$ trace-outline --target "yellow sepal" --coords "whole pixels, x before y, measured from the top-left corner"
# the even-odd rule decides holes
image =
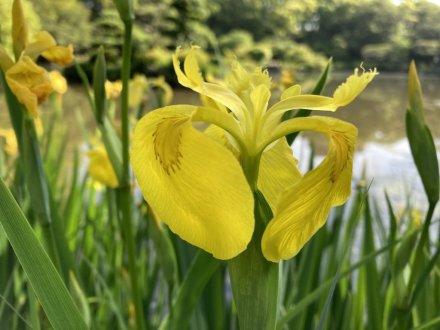
[[[349,197],[351,190],[351,184],[352,166],[355,140],[357,135],[357,130],[353,125],[336,119],[323,117],[303,118],[302,122],[306,125],[297,125],[294,119],[290,120],[293,130],[302,129],[306,130],[311,128],[328,136],[330,140],[329,149],[326,157],[318,167],[306,174],[282,194],[274,210],[274,217],[269,223],[264,232],[261,243],[263,254],[268,261],[278,262],[282,259],[288,259],[294,257],[318,230],[325,224],[331,208],[345,202]]]
[[[131,163],[140,188],[146,200],[155,211],[161,220],[169,226],[172,231],[188,242],[205,250],[219,259],[231,259],[247,248],[254,229],[253,197],[239,163],[231,152],[215,141],[192,127],[191,120],[198,107],[190,106],[169,106],[151,112],[142,118],[136,125],[132,141]]]

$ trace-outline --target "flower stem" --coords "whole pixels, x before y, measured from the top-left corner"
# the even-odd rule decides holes
[[[122,83],[121,102],[121,111],[122,133],[122,151],[123,171],[121,184],[124,185],[129,183],[129,118],[128,114],[129,108],[128,102],[129,90],[129,83],[131,67],[132,43],[132,21],[124,21],[124,33],[123,56],[123,60],[121,76]]]
[[[117,191],[117,196],[118,212],[124,237],[128,259],[128,265],[130,276],[133,302],[135,307],[136,323],[136,329],[145,329],[145,323],[141,295],[138,284],[136,258],[135,243],[132,228],[132,199],[130,187],[129,156],[129,116],[128,109],[129,83],[131,67],[132,43],[132,20],[124,20],[124,32],[123,55],[123,59],[121,77],[122,82],[121,103],[122,144],[122,174],[119,183],[120,187]]]
[[[272,213],[268,204],[261,192],[257,190],[254,193],[255,204],[254,208],[255,220],[255,230],[251,241],[246,250],[238,256],[229,262],[229,270],[233,295],[237,310],[240,329],[245,330],[257,329],[268,330],[275,329],[278,306],[278,290],[279,268],[278,264],[267,261],[262,254],[260,241],[265,228],[265,224],[272,218]]]

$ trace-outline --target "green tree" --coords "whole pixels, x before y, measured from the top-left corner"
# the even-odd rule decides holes
[[[76,53],[87,50],[91,43],[92,37],[92,26],[90,20],[91,11],[81,0],[34,0],[33,5],[41,20],[42,28],[50,32],[60,44],[66,44],[73,43]]]
[[[238,29],[250,32],[256,41],[262,40],[266,37],[286,37],[294,35],[298,33],[301,22],[305,16],[309,16],[316,10],[317,4],[317,0],[306,0],[302,1],[286,0],[215,0],[214,2],[217,6],[216,10],[208,20],[208,24],[216,34],[221,35]]]
[[[344,61],[351,66],[353,60],[357,62],[361,59],[362,48],[366,45],[388,43],[397,30],[398,13],[397,8],[390,0],[366,0],[362,1],[354,0],[331,0],[329,1],[320,1],[317,12],[310,16],[307,20],[303,22],[303,28],[301,40],[309,44],[314,49],[322,52],[329,56],[334,56],[336,61]]]
[[[406,0],[401,3],[399,7],[399,13],[401,28],[403,34],[407,41],[409,49],[409,57],[416,60],[419,66],[438,64],[440,60],[440,6],[426,0]]]

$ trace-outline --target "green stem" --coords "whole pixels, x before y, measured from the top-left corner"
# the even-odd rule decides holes
[[[132,204],[130,187],[129,156],[129,108],[128,104],[130,72],[131,68],[132,40],[132,20],[125,20],[124,26],[123,62],[121,76],[122,83],[121,104],[122,140],[122,171],[120,187],[117,191],[117,196],[119,215],[124,234],[126,249],[128,257],[128,263],[131,285],[136,317],[136,329],[145,329],[145,323],[141,295],[139,288],[137,276],[136,255],[135,243],[132,228],[132,212],[131,208]]]
[[[416,281],[424,259],[424,250],[427,244],[429,244],[430,239],[429,238],[429,230],[436,203],[429,203],[429,208],[425,219],[421,236],[417,246],[414,260],[413,267],[411,267],[412,271],[408,287],[408,292],[411,292],[414,287]]]
[[[145,323],[142,303],[141,292],[140,293],[137,277],[137,273],[135,247],[135,243],[131,223],[131,216],[132,212],[131,207],[131,200],[130,187],[124,187],[118,188],[116,192],[118,210],[119,210],[118,214],[125,243],[128,260],[128,267],[130,278],[133,303],[135,307],[136,323],[136,329],[140,330],[145,329]]]
[[[121,103],[121,111],[122,133],[122,155],[123,167],[122,180],[121,184],[124,185],[129,183],[129,112],[128,98],[129,96],[129,83],[131,67],[132,43],[132,21],[124,21],[124,33],[123,56],[123,60],[121,78],[122,82]]]
[[[241,330],[255,329],[270,330],[275,329],[278,307],[278,293],[279,265],[266,260],[262,254],[261,247],[261,239],[265,228],[265,224],[272,218],[272,213],[269,206],[261,193],[257,190],[254,194],[255,202],[254,212],[255,216],[255,230],[251,241],[246,250],[238,256],[230,261],[228,265],[234,299],[237,309],[239,324]]]

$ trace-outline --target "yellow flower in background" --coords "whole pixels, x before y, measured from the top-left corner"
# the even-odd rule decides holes
[[[0,139],[2,142],[3,148],[6,153],[12,156],[16,156],[18,152],[18,146],[14,130],[12,128],[6,129],[4,129],[0,128]]]
[[[66,47],[58,46],[55,40],[48,32],[44,31],[38,32],[34,34],[34,40],[29,42],[28,30],[25,17],[20,0],[14,0],[12,10],[12,27],[13,49],[17,61],[12,60],[4,49],[0,47],[0,67],[5,73],[8,85],[20,103],[24,105],[25,107],[33,117],[38,116],[38,105],[45,100],[52,90],[52,87],[46,70],[35,63],[36,59],[41,55],[48,60],[61,65],[65,65],[70,64],[73,60],[73,47],[70,45]]]
[[[135,108],[139,107],[143,100],[147,91],[148,86],[148,82],[146,77],[144,76],[146,75],[137,74],[130,80],[129,85],[129,105],[131,108]]]
[[[22,56],[19,61],[6,71],[6,80],[10,88],[17,98],[20,103],[23,104],[33,117],[38,117],[38,105],[45,100],[52,91],[52,86],[46,70],[36,64],[32,59],[27,56]]]
[[[170,104],[173,98],[173,91],[169,84],[166,82],[164,76],[160,76],[151,80],[151,86],[160,90],[160,94],[162,99],[161,101],[163,105],[167,105]]]
[[[109,99],[117,99],[120,95],[122,91],[122,83],[120,80],[114,81],[108,81],[108,79],[105,83],[105,85],[106,97]]]
[[[103,184],[111,188],[116,188],[118,185],[118,180],[107,153],[103,147],[98,147],[87,152],[89,159],[89,163],[88,172],[91,177],[98,182]]]
[[[293,71],[288,69],[284,69],[281,71],[280,78],[280,84],[282,85],[283,89],[287,88],[290,86],[292,86],[295,81],[295,79]]]
[[[54,91],[58,94],[62,95],[66,93],[68,88],[67,81],[63,75],[58,71],[54,70],[49,72],[49,77],[53,90]]]
[[[133,77],[130,81],[129,86],[129,107],[136,108],[140,106],[142,102],[148,100],[149,87],[155,90],[156,94],[160,99],[160,103],[163,105],[167,105],[170,104],[173,98],[173,93],[172,89],[163,76],[160,76],[156,78],[147,79],[145,75],[138,74]]]
[[[231,259],[246,249],[254,230],[254,203],[252,191],[259,189],[263,193],[271,207],[274,215],[265,229],[261,244],[263,254],[267,260],[275,262],[293,257],[325,222],[332,207],[344,203],[350,195],[353,154],[357,130],[353,125],[337,119],[325,117],[296,118],[281,122],[282,115],[288,110],[304,108],[314,110],[332,111],[351,102],[377,74],[375,70],[359,74],[357,70],[334,93],[332,97],[302,94],[300,86],[296,85],[287,89],[282,93],[280,101],[269,107],[271,80],[267,72],[257,68],[252,72],[247,72],[237,61],[233,62],[231,71],[224,84],[207,82],[202,77],[196,56],[197,48],[193,47],[188,51],[182,69],[179,60],[180,48],[172,58],[179,83],[212,100],[207,106],[175,105],[158,109],[147,114],[136,125],[132,141],[131,161],[134,172],[144,197],[164,223],[184,240],[207,251],[219,259]],[[327,155],[320,165],[306,174],[301,173],[284,136],[301,130],[313,130],[323,134],[329,138],[329,149]],[[204,132],[197,131],[191,123],[200,121],[213,124]]]

